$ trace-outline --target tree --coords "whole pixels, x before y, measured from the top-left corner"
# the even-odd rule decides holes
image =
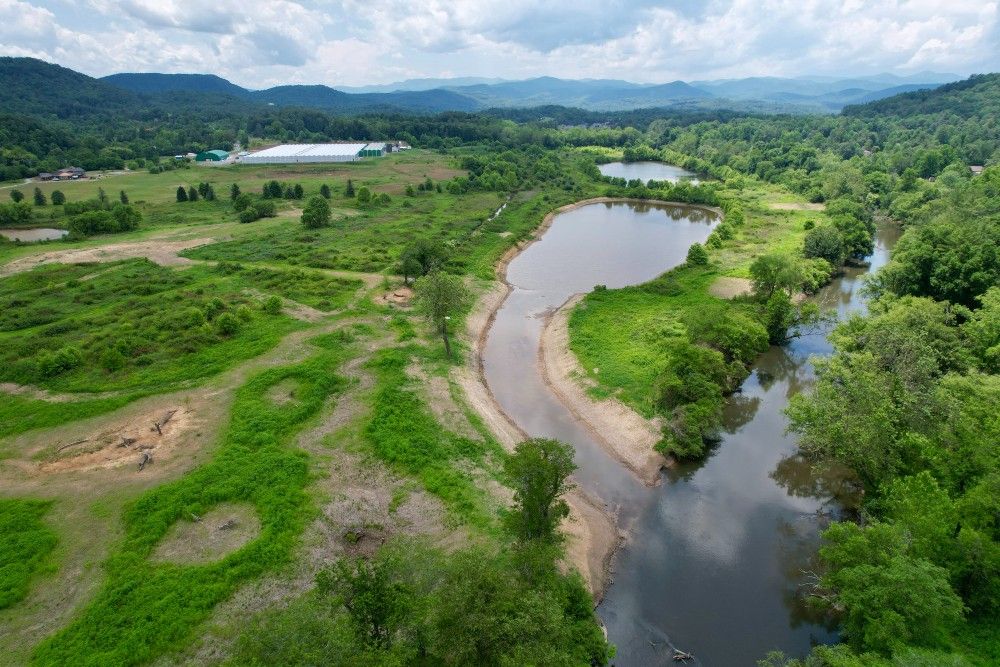
[[[107,203],[108,198],[102,187],[98,189],[97,199],[102,205]]]
[[[121,190],[119,194],[119,199],[122,204],[127,204],[129,203],[129,199],[125,191]]]
[[[330,207],[328,201],[321,196],[316,196],[310,197],[305,206],[301,218],[302,224],[307,228],[317,228],[325,226],[330,223],[331,215]]]
[[[233,207],[235,211],[242,212],[252,206],[254,202],[252,196],[248,193],[240,193],[233,201]]]
[[[566,444],[552,439],[536,438],[518,443],[513,454],[504,461],[504,472],[514,491],[514,509],[507,517],[508,527],[523,541],[555,539],[560,521],[569,514],[569,508],[562,496],[572,487],[568,479],[576,467],[573,461],[573,448]]]
[[[188,194],[186,189],[182,186],[178,186],[176,193],[176,198],[177,202],[188,202]]]
[[[819,551],[831,570],[821,581],[823,587],[831,592],[827,599],[830,604],[845,609],[844,630],[848,643],[856,649],[873,651],[887,655],[907,644],[931,647],[945,646],[948,630],[960,621],[964,611],[962,601],[951,588],[946,570],[909,553],[908,540],[903,530],[887,524],[876,523],[864,528],[847,522],[834,524],[823,534],[827,545]]]
[[[414,600],[414,594],[407,586],[393,578],[390,564],[383,558],[367,560],[361,558],[351,559],[344,558],[332,567],[321,571],[317,577],[317,589],[320,594],[332,596],[347,612],[358,637],[365,644],[380,648],[387,648],[391,643],[396,632],[406,622]]]
[[[35,187],[33,195],[34,206],[43,206],[47,204],[47,200],[44,194],[39,187]]]
[[[331,199],[331,191],[328,185],[324,183],[321,186],[319,191],[321,196],[325,199]]]
[[[443,339],[447,356],[451,358],[451,351],[448,328],[448,323],[452,315],[456,313],[467,304],[470,296],[460,277],[435,272],[418,279],[415,284],[416,290],[415,304],[419,312],[423,314],[439,332]]]
[[[800,287],[801,275],[796,264],[792,258],[781,254],[767,254],[759,257],[751,264],[750,271],[754,293],[760,300],[767,302],[777,290],[783,290],[791,297]]]
[[[241,191],[237,183],[232,183],[230,190],[230,199],[235,202],[240,195]]]
[[[189,201],[193,202],[199,200],[199,193],[197,189],[192,185],[188,190],[188,194],[187,196]]]
[[[709,260],[708,253],[703,245],[699,243],[695,243],[690,246],[688,251],[686,260],[687,264],[694,266],[703,266],[708,264]]]
[[[838,267],[843,263],[846,253],[841,232],[833,226],[823,225],[809,230],[804,241],[803,255],[807,258],[821,258],[827,261],[834,267]]]
[[[352,180],[348,179],[346,184],[345,193],[346,198],[353,198],[355,195],[355,189]]]
[[[372,193],[366,186],[362,186],[357,193],[357,199],[358,203],[364,205],[370,203],[372,199]]]
[[[51,200],[53,205],[63,205],[65,202],[65,197],[63,193],[59,190],[54,190],[51,194]]]
[[[408,184],[405,189],[405,195],[411,197],[415,196],[415,192],[413,186],[410,184]]]
[[[16,203],[23,201],[24,197],[24,193],[20,190],[16,189],[12,189],[10,192],[10,198]]]
[[[304,191],[303,187],[300,183],[296,183],[293,187],[293,199],[301,199],[304,195]]]
[[[440,268],[444,263],[446,258],[444,246],[429,239],[421,238],[412,242],[405,247],[400,257],[400,272],[404,277],[404,281],[409,282],[409,278],[424,276]]]

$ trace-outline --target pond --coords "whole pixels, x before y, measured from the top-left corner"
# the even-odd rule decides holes
[[[69,234],[68,230],[51,228],[11,229],[0,228],[0,235],[12,241],[18,240],[24,243],[60,239]]]
[[[808,387],[813,377],[809,356],[831,352],[824,331],[811,334],[763,354],[742,389],[727,402],[723,439],[706,460],[665,472],[663,485],[649,489],[611,457],[544,384],[536,362],[544,317],[573,294],[589,291],[598,283],[613,288],[644,282],[683,262],[690,243],[704,241],[718,220],[713,212],[697,208],[651,204],[588,204],[557,216],[550,229],[511,262],[506,273],[513,290],[497,313],[483,349],[483,367],[488,386],[509,416],[531,436],[556,438],[572,444],[576,451],[576,481],[583,489],[618,510],[619,525],[631,535],[616,560],[614,579],[597,611],[618,649],[615,665],[671,664],[672,647],[690,651],[704,665],[748,665],[775,648],[793,655],[804,655],[813,643],[836,641],[836,633],[808,614],[798,590],[818,545],[819,531],[850,502],[854,486],[844,474],[815,478],[809,466],[795,457],[795,440],[786,434],[783,410],[791,396]],[[865,308],[859,288],[866,269],[851,269],[815,297],[842,315]],[[881,231],[871,269],[884,263],[896,235],[891,230]]]
[[[608,177],[623,178],[627,180],[638,179],[644,183],[650,180],[676,182],[683,180],[688,181],[695,185],[699,183],[696,174],[680,167],[660,162],[643,161],[639,162],[614,162],[598,165],[601,174]]]

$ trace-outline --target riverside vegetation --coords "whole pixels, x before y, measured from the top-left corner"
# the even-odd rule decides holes
[[[0,628],[0,644],[15,663],[98,665],[189,661],[237,664],[604,664],[613,654],[594,619],[592,598],[578,574],[560,568],[564,547],[557,528],[572,454],[558,443],[531,440],[508,453],[463,400],[452,371],[467,362],[468,340],[452,339],[457,353],[445,354],[440,323],[389,300],[415,277],[418,299],[427,274],[446,273],[456,291],[483,288],[506,250],[529,239],[547,212],[594,195],[669,200],[720,207],[726,215],[705,246],[691,247],[686,264],[640,287],[593,291],[570,317],[571,346],[602,395],[616,395],[644,415],[664,418],[663,450],[679,457],[702,457],[712,442],[724,396],[738,387],[757,354],[823,319],[798,298],[870,251],[875,222],[890,217],[908,226],[891,262],[872,282],[872,312],[840,325],[813,394],[792,402],[789,421],[814,465],[847,464],[866,488],[861,522],[832,524],[811,596],[842,627],[844,643],[801,656],[768,655],[766,664],[991,664],[1000,659],[996,633],[1000,579],[995,406],[997,395],[1000,175],[994,166],[973,179],[967,164],[997,162],[995,76],[846,110],[836,117],[764,117],[648,110],[605,114],[558,109],[411,117],[374,114],[345,119],[306,109],[187,110],[182,118],[167,114],[146,132],[134,110],[117,108],[55,121],[29,115],[3,121],[30,123],[6,173],[17,178],[58,159],[53,146],[91,167],[130,167],[132,172],[79,182],[19,186],[0,212],[4,225],[68,228],[67,239],[34,245],[0,242],[0,282],[3,402],[0,411]],[[157,154],[242,140],[331,140],[359,136],[400,136],[418,150],[348,165],[195,167]],[[260,525],[244,545],[208,562],[163,560],[156,554],[171,534],[234,502],[251,508]],[[155,437],[122,427],[136,415],[169,408],[195,415],[178,448],[156,450],[144,471],[126,439]],[[663,159],[703,176],[702,185],[628,182],[600,177],[597,161]],[[470,299],[450,299],[451,331],[459,331]],[[747,288],[720,296],[719,277]],[[103,449],[87,449],[108,432],[117,438]]]

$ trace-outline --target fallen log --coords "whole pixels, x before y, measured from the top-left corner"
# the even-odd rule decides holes
[[[117,446],[122,447],[127,447],[137,442],[137,438],[127,438],[123,437],[121,443]]]
[[[147,464],[152,462],[152,458],[148,450],[144,450],[141,455],[138,467],[138,471],[142,471]]]
[[[691,653],[675,649],[674,648],[673,658],[672,656],[673,661],[678,662],[685,662],[685,663],[689,660],[693,660],[693,656]]]
[[[218,527],[218,530],[229,530],[236,527],[238,525],[236,519],[229,519]]]
[[[59,447],[56,452],[58,453],[69,447],[84,443],[90,440],[86,438],[84,439],[78,440]]]

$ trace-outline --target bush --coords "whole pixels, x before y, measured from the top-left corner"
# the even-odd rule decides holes
[[[224,336],[231,336],[238,332],[240,325],[239,319],[233,314],[228,312],[224,312],[215,319],[215,326],[218,333]]]
[[[240,223],[250,223],[255,221],[259,219],[256,210],[252,208],[248,208],[248,209],[241,211],[238,218]]]
[[[131,205],[117,204],[109,210],[98,210],[90,211],[71,217],[68,224],[69,230],[76,234],[86,236],[104,233],[117,233],[134,230],[139,226],[141,219],[141,213]]]
[[[331,216],[329,204],[322,196],[313,196],[308,201],[303,211],[301,218],[302,224],[307,228],[317,228],[325,226],[329,224]]]
[[[233,200],[233,208],[238,212],[242,212],[253,206],[253,197],[247,193],[243,193],[237,195]]]
[[[51,201],[53,205],[63,205],[65,202],[65,195],[59,190],[54,190],[51,194]]]
[[[694,243],[689,248],[686,259],[687,264],[694,266],[703,266],[708,264],[709,260],[709,256],[707,251],[704,246],[698,243]]]
[[[24,202],[16,202],[8,204],[0,204],[0,226],[16,226],[30,223],[33,217],[33,212],[31,206]]]
[[[272,295],[266,299],[262,306],[263,312],[273,315],[277,315],[281,313],[282,307],[282,301],[277,295]]]

